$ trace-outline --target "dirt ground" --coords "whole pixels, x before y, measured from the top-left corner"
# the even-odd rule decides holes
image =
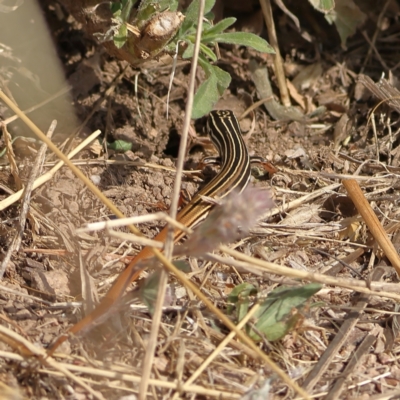
[[[378,291],[398,295],[398,276],[375,241],[342,184],[342,179],[355,178],[382,225],[387,229],[396,250],[399,246],[400,103],[395,99],[380,105],[371,117],[371,111],[383,98],[394,97],[399,86],[400,4],[392,0],[383,14],[381,2],[364,2],[368,20],[343,48],[336,32],[318,14],[300,7],[295,11],[303,27],[300,34],[280,8],[274,6],[274,16],[287,79],[293,83],[292,102],[308,117],[298,121],[273,120],[262,104],[240,121],[249,154],[264,157],[270,170],[254,165],[251,185],[272,190],[277,212],[259,222],[249,235],[231,247],[257,258],[297,270],[323,274]],[[70,85],[75,127],[61,110],[57,99],[41,107],[46,117],[28,114],[45,133],[52,119],[59,121],[53,140],[66,154],[97,128],[103,135],[75,156],[75,163],[127,217],[169,210],[186,99],[190,64],[179,60],[169,97],[169,115],[166,119],[166,105],[172,66],[155,62],[139,70],[109,56],[57,2],[39,1],[65,75]],[[37,347],[45,349],[83,316],[83,274],[94,301],[101,298],[140,247],[102,232],[75,232],[86,224],[115,217],[68,168],[62,167],[51,180],[33,191],[20,249],[13,253],[0,284],[0,322]],[[360,294],[347,285],[326,285],[313,299],[314,306],[305,308],[295,330],[273,344],[263,340],[259,345],[281,369],[316,398],[380,399],[382,394],[400,395],[400,369],[397,358],[398,310],[395,296]],[[229,343],[187,392],[179,389],[228,333],[221,323],[172,276],[155,354],[149,398],[238,399],[263,386],[269,378],[271,398],[297,398],[295,394],[239,341]],[[106,323],[89,332],[62,344],[55,356],[56,361],[106,399],[135,398],[143,367],[143,360],[151,326],[151,314],[133,292],[129,305],[122,306]],[[79,382],[43,362],[0,332],[0,381],[7,399],[78,399],[95,398]],[[291,285],[308,282],[254,269],[250,271],[190,257],[190,277],[219,309],[226,310],[227,295],[234,285],[244,282],[252,283],[265,293],[282,284]],[[218,65],[232,75],[232,83],[216,107],[233,110],[238,117],[259,99],[249,68],[250,59],[267,68],[277,95],[272,57],[243,47],[221,46]],[[24,85],[34,87],[28,99],[19,94],[26,90],[12,80],[24,65],[11,58],[8,65],[0,53],[0,83],[24,111],[49,97],[45,82],[26,78]],[[17,121],[6,124],[11,135],[29,137],[12,143],[21,181],[27,183],[40,146],[24,123]],[[205,117],[193,122],[184,170],[197,169],[202,158],[216,153],[205,133]],[[18,231],[21,203],[17,202],[1,210],[0,238],[1,258],[5,255]],[[234,9],[234,2],[222,10],[223,14],[239,16],[238,29],[249,29],[266,36],[258,3],[250,3],[245,11]],[[19,189],[6,155],[0,159],[0,202]],[[218,170],[208,166],[203,172],[184,174],[183,188],[191,196]],[[145,235],[152,238],[164,223],[157,221],[138,225]],[[104,144],[122,140],[131,144],[130,150],[118,151]],[[379,91],[364,75],[378,83],[384,71],[388,89]],[[3,121],[15,115],[1,102],[0,115]],[[42,174],[57,160],[48,150]],[[196,78],[199,84],[204,78],[201,70]],[[6,147],[3,130],[1,148]]]

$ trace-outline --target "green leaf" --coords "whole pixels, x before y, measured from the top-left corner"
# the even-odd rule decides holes
[[[257,289],[251,284],[247,283],[243,283],[234,287],[228,296],[227,302],[230,303],[227,310],[228,314],[231,314],[235,304],[238,314],[238,321],[244,318],[247,313],[249,304],[249,296],[255,296],[257,293]]]
[[[121,140],[115,140],[115,141],[111,143],[107,143],[108,148],[119,152],[124,152],[128,151],[132,149],[132,143]]]
[[[185,41],[185,42],[187,45],[187,47],[182,56],[184,60],[185,59],[191,58],[193,57],[194,49],[194,44],[190,41]]]
[[[236,22],[236,18],[232,17],[230,17],[222,20],[215,25],[210,27],[209,29],[203,29],[202,40],[204,40],[209,36],[221,33]]]
[[[189,263],[187,261],[183,260],[177,260],[172,262],[174,266],[178,269],[183,272],[188,273],[192,272],[192,270]]]
[[[120,15],[120,11],[122,10],[122,3],[117,2],[113,2],[110,4],[110,8],[113,15],[115,17]]]
[[[160,277],[162,270],[158,268],[155,272],[147,277],[144,283],[141,287],[139,291],[139,296],[142,301],[148,308],[150,313],[153,315],[159,289],[159,285]]]
[[[205,0],[204,16],[205,15],[207,14],[210,13],[214,6],[216,2],[216,0]]]
[[[193,0],[190,4],[186,10],[184,14],[185,15],[185,19],[182,24],[180,30],[182,34],[186,33],[191,27],[195,25],[197,18],[199,10],[199,0]]]
[[[230,74],[218,67],[214,65],[212,65],[213,72],[216,76],[218,81],[218,89],[221,96],[222,96],[223,92],[229,87],[231,81],[231,77]]]
[[[129,19],[131,14],[132,8],[136,2],[138,0],[124,0],[122,1],[121,18],[123,22],[129,22]]]
[[[194,97],[194,100],[192,114],[192,118],[195,119],[199,118],[207,114],[212,110],[213,106],[218,100],[220,96],[217,85],[219,84],[215,75],[212,75],[204,81],[199,87]]]
[[[277,288],[270,293],[265,301],[261,305],[258,311],[254,317],[258,319],[256,326],[257,330],[265,335],[267,339],[271,341],[281,339],[286,333],[290,331],[300,317],[296,314],[292,316],[292,310],[297,309],[302,305],[313,295],[319,291],[323,286],[319,284],[313,283],[298,288],[284,287]],[[256,341],[261,340],[258,334],[250,328],[247,328],[249,336]]]
[[[183,23],[182,24],[180,32],[183,34],[187,32],[192,27],[197,25],[197,21],[199,12],[199,4],[200,6],[199,0],[193,0],[188,7],[185,12],[185,19]],[[214,5],[216,0],[205,0],[205,7],[204,14],[206,14],[210,12]]]
[[[161,0],[160,2],[160,6],[164,11],[164,9],[168,9],[172,12],[177,11],[179,5],[179,1],[177,0]]]
[[[215,18],[215,16],[213,12],[211,10],[210,12],[206,13],[208,12],[205,13],[204,18],[203,25],[207,26],[210,25],[211,27],[211,23],[208,21],[213,21]]]
[[[209,77],[212,73],[213,75],[213,67],[207,59],[201,53],[199,56],[199,64],[206,74],[206,77]]]
[[[118,31],[118,35],[117,33],[113,38],[114,45],[119,49],[123,47],[127,40],[127,27],[124,22],[120,27]]]
[[[144,25],[151,17],[159,11],[159,9],[153,0],[143,0],[139,6],[137,14],[135,18],[137,25],[140,26]]]
[[[153,3],[157,3],[159,11],[163,11],[167,10],[173,12],[177,10],[179,4],[178,0],[148,0],[151,1]]]
[[[275,53],[273,48],[263,39],[256,35],[251,33],[241,32],[229,32],[227,33],[222,33],[208,36],[206,40],[202,40],[203,43],[215,43],[213,42],[221,43],[225,43],[251,47],[258,51],[268,53]]]
[[[214,105],[222,95],[225,90],[229,85],[231,81],[230,75],[218,67],[212,65],[203,57],[199,57],[199,63],[206,73],[207,79],[199,87],[194,97],[194,101],[192,114],[192,118],[195,119],[199,118],[209,113],[212,109]]]
[[[220,95],[222,95],[224,91],[229,85],[231,81],[231,77],[230,74],[220,68],[216,66],[211,64],[203,55],[200,55],[199,60],[199,64],[205,72],[207,77],[211,76],[212,75],[216,75],[218,82],[218,89],[220,93]]]
[[[217,57],[213,51],[208,47],[205,45],[201,43],[200,44],[200,51],[206,56],[211,59],[211,61],[215,62],[217,61]]]
[[[323,13],[326,13],[332,11],[335,7],[335,0],[309,0],[309,1],[315,9]]]
[[[282,339],[286,334],[288,334],[295,323],[295,321],[290,321],[290,323],[281,321],[274,324],[266,328],[263,333],[264,333],[267,339],[272,342],[275,341]],[[255,340],[260,340],[260,339],[257,335],[254,339]]]

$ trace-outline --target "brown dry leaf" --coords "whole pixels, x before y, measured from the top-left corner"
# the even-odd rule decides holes
[[[99,141],[97,140],[93,142],[89,148],[90,152],[95,155],[98,156],[100,156],[103,152],[103,147]]]
[[[334,130],[334,144],[335,148],[339,147],[340,143],[346,141],[347,141],[351,131],[351,126],[350,119],[347,113],[344,113],[336,124]]]
[[[298,91],[296,87],[287,79],[286,81],[290,95],[302,108],[304,110],[306,110],[306,104],[304,98]]]
[[[341,221],[340,222],[341,229],[339,231],[339,238],[342,240],[346,238],[348,238],[352,241],[356,241],[360,236],[360,234],[361,220],[359,216],[354,216],[356,217],[351,217],[345,218]]]
[[[302,226],[307,223],[316,222],[320,222],[319,213],[321,207],[317,204],[312,204],[308,205],[301,206],[294,210],[288,213],[284,219],[278,225],[298,226]]]

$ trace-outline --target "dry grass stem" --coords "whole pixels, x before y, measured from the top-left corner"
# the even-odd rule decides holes
[[[12,144],[12,139],[10,134],[7,129],[7,126],[4,124],[0,124],[2,131],[2,135],[4,139],[5,144],[7,151],[6,153],[8,162],[10,166],[10,171],[13,177],[17,189],[21,189],[23,188],[23,184],[19,175],[19,169],[16,162],[14,151]]]
[[[41,176],[34,182],[32,190],[37,188],[45,183],[54,177],[55,173],[65,164],[61,161],[56,164],[51,170]],[[68,159],[71,158],[77,154],[83,149],[91,143],[94,139],[100,135],[101,131],[94,131],[89,137],[84,140],[74,149],[67,155]],[[19,190],[19,191],[8,197],[0,202],[0,210],[3,210],[13,204],[21,198],[23,194],[23,190]],[[0,95],[1,97],[1,90]]]
[[[257,268],[263,271],[296,279],[302,279],[323,284],[342,287],[362,293],[395,300],[400,301],[400,294],[386,291],[382,291],[380,285],[375,286],[373,282],[370,283],[354,279],[336,278],[328,276],[323,274],[297,270],[251,257],[237,251],[233,250],[226,246],[220,246],[221,251],[234,257],[239,260],[245,261],[244,263],[239,261],[220,257],[213,255],[212,257],[224,264],[236,266],[251,271]],[[377,290],[372,289],[377,286]]]
[[[345,342],[353,330],[368,303],[369,298],[365,295],[361,295],[356,303],[353,311],[351,317],[347,318],[341,326],[337,335],[332,340],[322,356],[304,382],[303,386],[307,391],[311,391],[315,385],[329,367],[334,358],[338,353]],[[372,280],[380,280],[384,273],[383,269],[381,268],[372,272]],[[339,390],[338,386],[335,390]]]
[[[88,385],[79,378],[71,373],[70,371],[50,357],[47,357],[46,351],[34,345],[20,335],[9,329],[1,325],[0,326],[0,336],[1,340],[11,346],[15,350],[19,352],[22,356],[29,359],[31,356],[33,360],[38,361],[44,365],[50,366],[63,375],[69,378],[89,392],[95,398],[99,400],[104,400],[104,397],[99,393],[95,391]]]
[[[104,369],[59,362],[56,364],[70,373],[88,374],[100,378],[106,378],[114,380],[120,380],[129,383],[134,383],[138,384],[141,380],[141,375],[136,376],[127,369],[126,373],[121,372],[121,368],[118,364],[113,368],[108,365],[103,366]],[[225,399],[240,399],[241,395],[230,392],[226,392],[219,390],[208,389],[200,385],[191,385],[187,387],[188,393],[191,393]],[[175,390],[179,390],[179,384],[175,382],[169,382],[164,380],[150,379],[149,382],[153,387]],[[7,359],[21,362],[25,360],[23,357],[14,353],[4,351],[0,351],[0,357]],[[37,370],[41,373],[60,377],[65,376],[65,374],[49,369],[40,368]],[[87,382],[91,384],[102,384],[86,378],[80,378],[81,383]],[[112,387],[131,392],[131,389],[125,387],[113,385]]]
[[[400,259],[397,252],[377,217],[362,192],[358,184],[355,180],[344,180],[343,184],[348,192],[356,207],[359,212],[364,219],[373,236],[391,262],[397,273],[400,277]]]
[[[187,227],[175,220],[165,213],[160,212],[158,213],[144,215],[126,218],[122,218],[117,220],[106,221],[90,223],[86,227],[77,229],[77,233],[95,231],[104,229],[108,229],[126,226],[132,224],[136,224],[148,222],[159,221],[164,221],[169,224],[175,228],[185,231],[190,232]]]
[[[263,215],[262,219],[270,217],[276,215],[278,215],[286,211],[286,212],[298,207],[303,204],[307,203],[323,195],[328,193],[332,193],[333,191],[341,186],[341,184],[337,183],[336,184],[332,184],[322,188],[314,191],[279,207],[276,207],[270,210],[264,215]]]
[[[345,389],[344,385],[345,385],[346,378],[352,374],[356,368],[363,360],[364,362],[363,356],[368,352],[370,348],[377,339],[376,335],[369,334],[365,338],[353,355],[350,361],[347,365],[341,377],[337,379],[334,386],[330,390],[328,394],[325,398],[327,400],[334,400],[340,398],[341,393]]]
[[[181,135],[177,164],[177,170],[173,190],[170,213],[171,219],[176,219],[177,211],[182,179],[183,164],[185,159],[188,135],[192,111],[195,86],[196,73],[197,69],[202,29],[205,0],[200,0],[199,5],[199,11],[194,52],[192,60],[186,104],[184,124]],[[158,293],[150,336],[143,363],[143,373],[139,388],[139,400],[145,400],[153,363],[155,348],[156,348],[158,332],[162,314],[162,306],[164,300],[168,278],[166,272],[162,270],[159,282]],[[170,259],[172,255],[174,243],[173,236],[174,231],[171,227],[168,232],[164,250],[166,259]]]
[[[133,166],[158,170],[168,171],[176,174],[176,168],[172,167],[165,166],[157,164],[140,161],[119,160],[113,159],[75,159],[70,162],[76,166],[81,165],[85,166],[96,165],[103,166],[110,165]],[[182,173],[189,176],[201,174],[202,170],[195,170],[183,170]],[[51,167],[55,166],[58,162],[45,162],[42,167]],[[0,169],[8,169],[11,167],[8,165],[0,165]],[[26,167],[26,164],[20,163],[20,168]]]
[[[202,364],[191,376],[183,385],[182,388],[185,390],[186,387],[194,382],[200,375],[211,363],[221,352],[229,343],[235,336],[235,332],[232,331],[223,339],[215,349],[207,358]],[[256,312],[259,308],[259,304],[255,304],[242,320],[238,323],[237,328],[242,329],[245,325]]]
[[[279,89],[282,103],[285,107],[289,107],[291,104],[289,93],[286,83],[285,73],[284,71],[282,57],[280,53],[280,48],[278,42],[278,38],[276,32],[272,9],[270,0],[260,0],[261,8],[264,16],[265,22],[266,27],[268,31],[268,37],[271,45],[275,51],[274,61],[277,81],[278,81]]]
[[[31,174],[27,183],[23,190],[21,211],[19,221],[18,231],[17,231],[13,240],[9,247],[5,256],[0,266],[0,280],[2,279],[5,271],[13,253],[19,251],[22,238],[25,228],[26,220],[30,204],[31,193],[34,187],[34,183],[43,163],[45,156],[46,148],[47,148],[45,144],[42,144],[37,155]],[[56,121],[53,121],[47,133],[47,134],[50,139],[56,127]],[[5,132],[6,136],[9,133]]]
[[[158,249],[162,249],[165,245],[161,242],[149,239],[145,237],[139,236],[132,234],[120,232],[115,231],[107,229],[106,232],[109,236],[120,239],[122,241],[126,241],[134,243],[143,246],[148,246],[153,247]]]

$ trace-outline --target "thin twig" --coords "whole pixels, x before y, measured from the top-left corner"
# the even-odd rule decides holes
[[[27,216],[29,208],[31,195],[36,178],[41,172],[42,166],[44,161],[45,155],[47,148],[47,144],[43,143],[40,148],[38,152],[36,160],[30,173],[29,179],[24,190],[22,199],[22,203],[20,219],[20,226],[22,230],[24,229]],[[50,140],[52,136],[57,125],[57,121],[53,120],[51,124],[47,133],[47,136]],[[19,249],[19,243],[15,250],[18,251]]]
[[[260,106],[269,101],[273,100],[273,95],[263,98],[254,103],[250,106],[242,113],[238,119],[240,121],[243,119],[250,113],[256,109]]]
[[[373,35],[372,40],[370,40],[366,32],[362,31],[363,35],[369,44],[368,51],[363,63],[360,73],[363,74],[366,66],[370,58],[373,50],[374,52],[384,68],[389,72],[389,69],[377,50],[375,46],[376,41],[380,32],[381,32],[382,21],[388,7],[392,0],[387,0],[382,8],[377,21],[375,31]]]
[[[325,398],[325,400],[332,400],[340,398],[340,396],[343,390],[346,389],[345,384],[346,381],[352,374],[360,364],[360,363],[365,362],[365,358],[362,357],[367,353],[369,353],[371,347],[376,340],[378,335],[368,334],[362,342],[357,349],[352,355],[351,359],[344,370],[340,376],[336,381],[334,385],[330,390],[328,394]],[[392,398],[390,396],[386,398]]]

